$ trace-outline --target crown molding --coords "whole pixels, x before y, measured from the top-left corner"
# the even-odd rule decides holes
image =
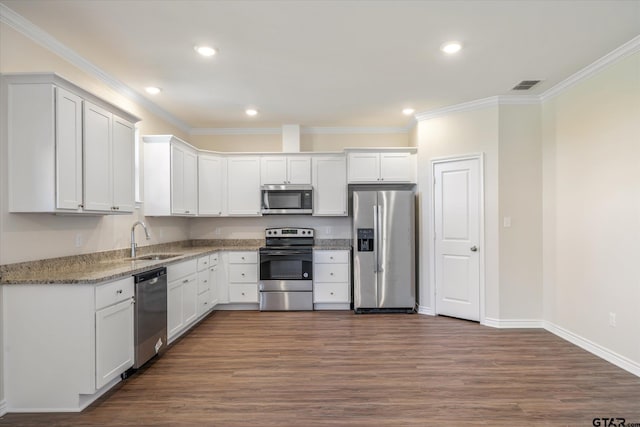
[[[192,135],[279,135],[283,132],[281,128],[191,128],[189,133]]]
[[[612,51],[602,57],[549,89],[540,95],[541,101],[544,102],[556,97],[564,91],[578,83],[591,77],[596,74],[604,68],[625,57],[631,55],[640,51],[640,34],[634,38]]]
[[[300,130],[302,134],[408,134],[408,127],[304,127]]]
[[[190,128],[187,124],[174,116],[154,103],[150,101],[122,82],[109,74],[68,47],[40,28],[5,5],[0,3],[0,22],[6,24],[45,48],[61,57],[73,65],[106,84],[120,94],[142,106],[151,112],[175,126],[184,132],[188,132]]]
[[[301,134],[321,135],[322,134],[339,134],[343,135],[348,134],[408,134],[410,127],[301,127]],[[191,128],[190,135],[278,135],[282,134],[282,128]]]
[[[449,106],[429,111],[416,114],[415,117],[418,122],[427,120],[455,113],[471,111],[499,105],[499,97],[497,96],[490,97],[481,99]]]

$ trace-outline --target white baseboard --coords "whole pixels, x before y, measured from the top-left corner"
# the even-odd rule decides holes
[[[4,416],[7,412],[7,405],[6,400],[2,400],[1,402],[0,400],[0,417]]]
[[[486,326],[497,328],[544,328],[544,321],[537,319],[497,319],[493,318],[485,317],[484,321],[480,323]]]
[[[544,324],[544,328],[548,331],[597,356],[639,377],[640,377],[640,364],[601,346],[591,341],[552,323],[546,321]]]
[[[427,306],[423,306],[419,305],[418,307],[418,311],[416,311],[420,314],[426,315],[435,316],[435,314],[433,308]]]

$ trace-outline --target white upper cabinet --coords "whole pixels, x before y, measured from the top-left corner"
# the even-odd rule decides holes
[[[171,213],[175,215],[195,215],[197,212],[197,156],[194,150],[178,142],[172,142],[171,147]]]
[[[225,159],[220,156],[201,153],[198,156],[198,214],[202,216],[219,216],[223,214],[223,190],[226,185],[223,168]]]
[[[228,214],[231,216],[261,216],[260,189],[260,158],[256,156],[235,155],[227,157],[227,198]]]
[[[261,157],[261,185],[274,184],[311,184],[311,156],[278,156],[266,155]]]
[[[346,165],[346,159],[344,155],[340,155],[324,156],[321,155],[313,157],[313,176],[312,183],[314,191],[313,215],[318,216],[347,216],[347,188]]]
[[[372,150],[354,151],[348,153],[348,183],[412,183],[416,182],[416,162],[415,149],[395,149],[393,150],[379,151],[377,152]]]
[[[144,182],[145,216],[169,216],[173,215],[186,216],[196,215],[198,207],[198,165],[196,149],[185,142],[171,135],[155,135],[151,136],[143,136],[144,148]]]
[[[106,212],[134,212],[134,125],[102,108],[85,101],[84,108],[84,210]]]
[[[6,113],[9,163],[9,211],[14,212],[89,213],[126,213],[134,211],[134,124],[138,119],[76,86],[54,74],[40,74],[36,75],[10,74],[2,77],[3,90],[9,95],[2,99]]]

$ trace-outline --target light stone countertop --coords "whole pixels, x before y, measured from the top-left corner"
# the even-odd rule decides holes
[[[110,281],[146,271],[155,268],[165,266],[192,259],[219,251],[255,251],[264,245],[264,241],[259,239],[238,239],[236,240],[197,240],[139,247],[137,256],[143,256],[153,254],[174,254],[178,256],[162,260],[132,260],[129,256],[129,250],[125,249],[73,256],[34,261],[14,264],[0,265],[0,284],[5,285],[34,284],[93,284]]]

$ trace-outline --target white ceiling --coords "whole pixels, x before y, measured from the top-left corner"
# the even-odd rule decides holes
[[[304,126],[351,126],[384,127],[406,126],[409,119],[399,111],[408,105],[420,112],[492,96],[514,94],[510,89],[523,79],[541,79],[545,82],[525,94],[539,94],[640,34],[640,0],[539,1],[316,1],[60,0],[0,0],[4,4],[90,61],[193,128],[244,127],[278,127],[283,124],[300,124]],[[465,48],[456,56],[445,56],[438,48],[447,40],[460,40]],[[198,44],[212,44],[220,53],[211,59],[201,58],[192,48]],[[164,89],[160,96],[145,95],[143,88],[151,85]],[[250,105],[261,111],[254,119],[246,117],[243,110]]]

